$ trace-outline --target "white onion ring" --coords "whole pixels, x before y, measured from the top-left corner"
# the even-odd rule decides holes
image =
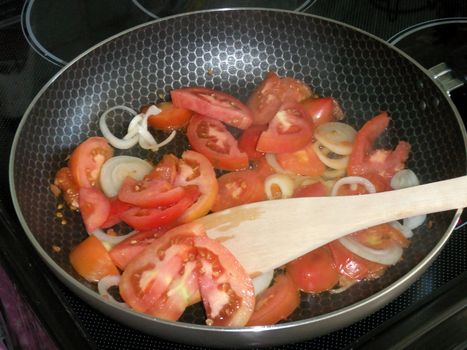
[[[359,184],[364,186],[369,193],[376,193],[376,189],[372,182],[365,178],[357,176],[348,176],[337,180],[333,187],[331,191],[331,196],[336,196],[338,191],[341,186],[346,185],[357,185]]]
[[[120,275],[108,275],[99,280],[97,286],[99,294],[105,299],[116,303],[124,307],[129,307],[123,302],[119,302],[113,298],[113,297],[108,291],[109,288],[113,286],[118,286],[120,282]]]
[[[366,246],[349,237],[343,237],[338,240],[344,247],[353,253],[367,260],[381,264],[388,265],[393,265],[397,263],[400,259],[403,253],[403,249],[399,245],[395,244],[385,249],[374,249]]]
[[[349,158],[349,156],[344,156],[340,158],[331,158],[326,155],[330,153],[330,152],[331,151],[326,148],[327,152],[323,149],[321,143],[319,142],[315,142],[312,147],[318,157],[324,164],[330,168],[339,170],[344,169],[346,169],[348,164]]]
[[[354,139],[355,139],[357,132],[354,128],[347,124],[339,122],[329,122],[320,125],[315,129],[314,136],[323,146],[327,148],[334,153],[340,155],[350,155],[352,151]]]
[[[113,236],[111,236],[107,234],[101,229],[97,229],[90,233],[100,240],[103,244],[107,243],[108,244],[112,247],[117,244],[121,242],[127,238],[137,233],[137,231],[133,231],[125,235]]]
[[[408,228],[412,230],[416,229],[424,223],[427,217],[427,215],[425,214],[420,215],[411,217],[410,217],[403,219],[403,225]]]
[[[419,179],[413,171],[409,169],[405,169],[398,171],[391,179],[390,184],[391,188],[395,189],[396,190],[414,186],[418,186],[420,183]]]
[[[413,237],[413,231],[409,228],[404,225],[403,225],[398,221],[393,221],[389,223],[390,225],[401,232],[404,236],[404,237],[409,238]]]
[[[267,177],[264,182],[264,186],[265,192],[269,200],[274,199],[271,188],[273,185],[277,185],[280,189],[281,193],[281,199],[289,198],[293,195],[294,189],[294,183],[292,179],[288,175],[282,174],[274,174]]]
[[[285,169],[279,164],[275,155],[276,154],[270,153],[266,153],[265,156],[265,158],[268,164],[274,169],[276,173],[281,174],[289,174],[289,175],[293,174],[293,173]]]
[[[138,117],[137,112],[130,108],[125,106],[115,106],[108,109],[104,112],[102,114],[99,121],[99,126],[102,133],[104,137],[108,140],[110,144],[116,148],[121,149],[128,149],[134,146],[138,141],[139,137],[136,135],[130,138],[125,139],[125,136],[121,139],[117,137],[112,133],[108,127],[106,120],[108,114],[113,111],[120,109],[124,110],[128,112],[134,116],[134,118]]]
[[[347,279],[346,284],[340,286],[342,287],[332,289],[328,291],[332,294],[337,294],[341,293],[345,291],[355,284],[356,282],[357,284],[357,280],[348,280]]]
[[[274,269],[270,271],[262,274],[252,279],[253,287],[254,285],[255,295],[257,296],[269,287],[273,278],[274,273]]]

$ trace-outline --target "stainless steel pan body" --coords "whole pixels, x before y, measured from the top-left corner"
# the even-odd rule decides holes
[[[29,107],[20,125],[12,148],[10,174],[14,204],[26,234],[51,269],[66,285],[87,302],[104,313],[134,328],[175,341],[210,346],[236,346],[267,345],[298,341],[326,333],[354,322],[388,303],[413,283],[430,264],[447,240],[459,213],[449,212],[430,216],[429,223],[418,229],[402,260],[377,280],[359,283],[342,294],[303,295],[300,307],[286,322],[269,327],[230,329],[203,326],[204,316],[201,306],[191,307],[179,322],[165,322],[115,305],[100,298],[94,287],[78,277],[68,262],[68,251],[86,236],[79,215],[68,215],[68,225],[63,225],[54,216],[56,200],[50,193],[49,186],[57,169],[64,165],[67,155],[88,136],[99,135],[98,120],[101,113],[109,107],[124,104],[138,110],[142,105],[169,98],[170,89],[198,85],[226,91],[244,100],[269,70],[273,70],[282,76],[291,76],[303,80],[314,88],[318,94],[337,98],[346,114],[346,122],[358,127],[382,109],[390,112],[392,122],[381,146],[394,146],[399,139],[408,140],[414,149],[407,165],[418,174],[423,183],[464,175],[466,168],[466,134],[461,119],[446,96],[420,67],[401,53],[378,39],[356,29],[317,17],[292,12],[252,9],[200,12],[167,18],[138,27],[101,43],[72,62],[44,87]],[[179,154],[188,146],[182,134],[164,151]],[[116,118],[114,128],[122,128],[125,120]],[[135,148],[125,154],[148,155]],[[154,154],[152,160],[157,161],[163,154]],[[53,246],[58,246],[62,249],[56,253]]]

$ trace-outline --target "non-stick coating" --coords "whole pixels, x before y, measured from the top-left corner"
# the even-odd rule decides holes
[[[122,104],[137,109],[146,104],[168,99],[171,89],[188,86],[205,86],[224,91],[244,100],[269,71],[303,80],[319,94],[336,98],[346,113],[345,121],[358,128],[367,120],[382,110],[389,111],[392,121],[386,135],[381,141],[381,146],[392,147],[400,140],[408,140],[413,147],[408,166],[418,174],[422,183],[463,175],[466,168],[464,136],[457,117],[445,96],[420,68],[384,43],[353,28],[312,16],[287,12],[256,10],[234,10],[197,13],[169,18],[140,27],[107,41],[69,65],[41,93],[28,111],[18,132],[13,152],[12,177],[19,215],[28,234],[56,273],[82,296],[102,310],[100,299],[76,287],[76,282],[71,282],[72,276],[94,291],[95,287],[82,281],[71,268],[68,259],[69,250],[87,236],[78,215],[66,211],[67,224],[63,225],[55,216],[57,201],[49,189],[56,171],[66,164],[66,158],[77,145],[88,137],[100,134],[98,124],[99,115],[109,107]],[[300,307],[288,321],[309,320],[289,324],[300,329],[308,323],[319,328],[313,317],[333,312],[362,300],[392,285],[421,262],[445,236],[455,213],[448,212],[430,216],[426,225],[416,231],[410,247],[405,251],[403,260],[375,281],[361,282],[342,294],[303,295]],[[238,340],[237,345],[275,342],[268,335],[276,326],[267,331],[250,334],[248,340]],[[204,324],[202,307],[192,307],[183,315],[182,322]],[[179,154],[188,147],[184,135],[179,133],[176,140],[163,151]],[[136,148],[120,153],[137,155],[157,161],[163,153],[151,155]],[[309,328],[304,334],[291,331],[295,338],[276,341],[293,341],[324,332]],[[390,300],[383,294],[377,302],[360,304],[368,312]],[[122,133],[128,115],[115,116],[114,129]],[[206,338],[175,340],[217,345]],[[161,335],[157,327],[134,325],[138,328]],[[179,323],[168,323],[163,325],[182,331]],[[406,286],[416,278],[415,274],[405,281]],[[325,332],[343,323],[336,321],[335,326],[325,327]],[[347,323],[357,320],[347,315]],[[331,320],[342,316],[329,314]],[[208,327],[197,327],[197,331],[201,332]],[[104,310],[113,308],[106,303]],[[152,322],[146,317],[143,322]]]

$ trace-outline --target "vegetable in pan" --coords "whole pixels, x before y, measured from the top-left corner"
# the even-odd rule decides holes
[[[60,189],[70,208],[79,210],[89,237],[71,251],[70,263],[82,277],[98,284],[98,291],[105,298],[114,299],[107,291],[113,285],[118,285],[120,295],[126,305],[137,311],[168,320],[178,320],[189,305],[203,301],[207,325],[236,327],[273,324],[286,319],[300,304],[300,293],[339,293],[361,280],[380,277],[388,267],[399,261],[415,228],[423,222],[424,217],[371,227],[334,241],[303,256],[275,271],[259,276],[249,276],[231,253],[219,242],[208,237],[203,226],[192,221],[209,213],[252,202],[293,197],[364,194],[417,185],[419,179],[404,165],[410,153],[410,144],[403,140],[392,150],[374,148],[375,141],[391,122],[385,111],[367,121],[359,131],[342,121],[344,114],[335,99],[318,96],[302,81],[269,73],[245,104],[226,93],[199,87],[178,89],[171,92],[172,102],[142,107],[141,114],[121,105],[110,110],[124,109],[134,116],[123,139],[113,135],[107,126],[108,110],[101,116],[100,125],[104,137],[90,137],[74,150],[67,166],[57,172],[54,182],[55,193]],[[185,131],[191,148],[181,155],[165,154],[157,165],[131,156],[113,156],[114,148],[125,149],[138,145],[154,152],[171,142],[176,133]],[[148,125],[172,133],[160,143],[148,130]],[[122,227],[132,228],[126,235],[115,233]]]

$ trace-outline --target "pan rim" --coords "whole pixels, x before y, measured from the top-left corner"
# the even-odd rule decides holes
[[[288,13],[297,16],[305,16],[340,25],[356,31],[382,43],[399,54],[420,69],[438,88],[444,96],[457,119],[467,151],[467,133],[461,117],[456,107],[448,95],[421,65],[402,51],[377,36],[355,27],[335,20],[316,15],[286,10],[255,8],[226,8],[197,11],[180,14],[153,20],[133,27],[112,36],[96,44],[73,59],[56,73],[39,91],[31,102],[23,115],[15,134],[10,152],[9,163],[9,179],[10,191],[15,211],[22,227],[35,249],[53,272],[65,280],[68,287],[72,286],[97,302],[149,321],[182,328],[206,332],[216,332],[220,330],[231,333],[244,332],[272,332],[294,327],[313,324],[340,316],[349,314],[356,310],[372,304],[385,295],[401,289],[407,281],[414,278],[429,266],[430,262],[437,256],[450,236],[462,212],[462,208],[457,210],[448,228],[434,248],[416,265],[407,273],[380,291],[370,296],[345,307],[325,314],[302,320],[283,323],[270,326],[238,327],[232,328],[208,326],[177,321],[168,321],[156,318],[119,306],[100,297],[98,293],[90,289],[69,274],[53,260],[35,238],[22,213],[16,194],[14,175],[15,154],[21,133],[33,107],[45,92],[63,73],[89,53],[105,44],[131,32],[159,22],[169,21],[175,18],[214,12],[237,11],[255,12],[260,11],[279,13]]]

